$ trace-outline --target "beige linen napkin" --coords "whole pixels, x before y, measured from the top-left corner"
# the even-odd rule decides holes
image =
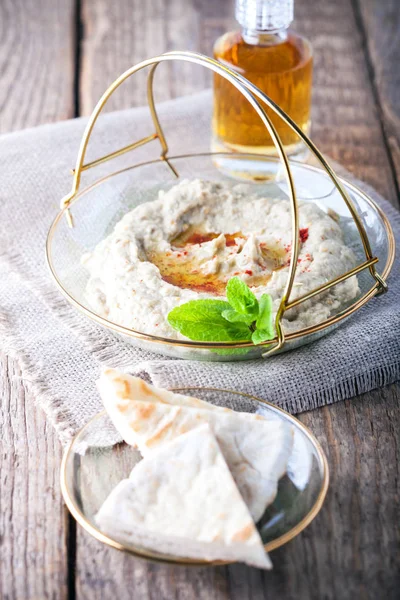
[[[399,266],[396,262],[389,281],[390,291],[361,310],[333,333],[313,344],[266,360],[237,363],[206,363],[170,359],[134,348],[80,315],[61,296],[52,282],[45,263],[44,250],[47,231],[59,208],[59,201],[71,188],[71,176],[68,169],[74,165],[85,120],[80,119],[6,135],[0,138],[1,183],[0,188],[0,310],[1,348],[20,359],[24,377],[62,439],[66,440],[102,407],[94,383],[102,365],[120,366],[163,386],[208,386],[235,389],[255,394],[295,413],[347,398],[397,380],[400,373],[400,357]],[[207,151],[209,146],[210,92],[199,94],[160,105],[160,116],[172,153]],[[129,143],[153,131],[147,107],[102,116],[96,125],[93,140],[89,148],[89,160]],[[400,236],[400,215],[373,190],[363,186],[383,208],[391,221],[397,240]],[[124,157],[119,165],[123,166],[145,158],[158,156],[158,145],[154,144]],[[83,184],[117,167],[105,164],[86,176]]]

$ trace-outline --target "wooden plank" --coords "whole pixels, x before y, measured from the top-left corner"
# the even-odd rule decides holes
[[[398,575],[400,563],[399,542],[399,529],[393,527],[399,508],[398,449],[396,428],[399,424],[399,404],[400,394],[398,386],[391,386],[307,415],[301,418],[314,432],[327,450],[331,471],[331,489],[319,523],[319,530],[310,541],[313,545],[320,539],[322,543],[314,551],[315,585],[321,593],[315,597],[325,597],[326,589],[330,589],[332,598],[397,598]]]
[[[0,483],[0,597],[6,599],[38,599],[53,598],[62,599],[68,597],[67,542],[67,524],[69,520],[61,498],[59,483],[60,445],[52,428],[46,423],[43,412],[34,405],[34,399],[26,394],[16,361],[1,356],[0,361],[0,420],[1,424]],[[0,133],[68,118],[74,116],[74,0],[4,0],[0,4]]]
[[[393,163],[397,178],[398,188],[400,188],[400,69],[400,46],[399,42],[400,32],[400,13],[398,0],[386,0],[382,2],[378,0],[356,0],[356,7],[360,18],[369,59],[384,131],[392,157]]]
[[[62,502],[59,483],[59,467],[62,454],[60,444],[53,429],[46,421],[43,412],[35,407],[33,398],[26,394],[16,362],[1,355],[0,362],[1,399],[0,418],[1,442],[0,467],[0,597],[6,599],[67,599],[67,574],[66,511]]]
[[[82,17],[84,32],[82,51],[82,67],[80,81],[80,96],[81,114],[89,115],[104,90],[124,71],[140,61],[169,50],[192,50],[211,54],[214,40],[233,25],[233,8],[230,0],[217,2],[201,1],[161,0],[122,0],[112,3],[102,0],[84,0]],[[206,70],[190,64],[176,62],[161,65],[156,78],[156,101],[162,101],[201,90],[211,85],[211,75]],[[123,109],[146,104],[145,78],[138,74],[122,85],[109,101],[105,110]]]
[[[0,132],[7,132],[72,117],[74,116],[74,98],[73,91],[74,69],[74,0],[3,0],[0,5]]]
[[[311,40],[314,50],[314,70],[312,138],[323,152],[335,159],[358,177],[374,186],[380,192],[395,204],[397,197],[396,190],[379,118],[379,112],[374,95],[363,45],[363,40],[353,8],[351,0],[326,0],[316,3],[309,1],[296,4],[296,26],[298,31],[303,33]]]

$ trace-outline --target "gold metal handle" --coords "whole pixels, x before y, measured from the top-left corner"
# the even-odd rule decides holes
[[[285,175],[288,185],[292,219],[292,250],[287,281],[276,316],[275,322],[277,341],[273,348],[268,350],[263,356],[268,355],[280,349],[286,343],[281,321],[285,311],[327,290],[368,267],[376,282],[377,293],[387,290],[387,285],[377,272],[375,266],[378,259],[373,257],[371,247],[363,224],[346,190],[332,168],[314,144],[287,114],[264,93],[242,76],[215,60],[197,53],[174,51],[143,61],[127,70],[116,79],[104,93],[94,109],[83,134],[73,175],[73,184],[70,193],[61,200],[61,209],[65,211],[69,225],[73,226],[69,205],[78,193],[82,172],[157,139],[161,146],[160,159],[167,164],[174,176],[180,176],[168,158],[168,146],[158,116],[154,100],[153,84],[156,68],[162,62],[177,60],[189,62],[204,66],[231,82],[249,102],[258,114],[272,139],[285,171]],[[291,302],[290,297],[293,286],[299,252],[299,217],[295,186],[287,155],[276,129],[260,101],[274,111],[301,139],[317,159],[330,178],[346,204],[357,227],[363,246],[366,258],[365,262],[344,274]],[[120,149],[85,164],[84,162],[87,148],[96,120],[110,97],[123,82],[135,73],[147,67],[151,67],[147,82],[147,94],[150,111],[155,131],[147,136]]]

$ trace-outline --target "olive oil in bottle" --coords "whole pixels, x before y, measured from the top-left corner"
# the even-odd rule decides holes
[[[223,64],[247,78],[264,92],[289,115],[307,135],[310,129],[311,90],[312,84],[312,52],[310,44],[305,38],[288,29],[293,17],[293,0],[236,0],[236,19],[242,27],[241,31],[228,32],[217,40],[214,47],[214,56]],[[213,139],[212,146],[213,151],[222,152],[230,151],[272,155],[277,155],[272,139],[255,110],[241,93],[228,81],[215,73],[214,81]],[[304,152],[304,147],[296,134],[268,107],[267,112],[276,128],[288,155],[298,157]]]

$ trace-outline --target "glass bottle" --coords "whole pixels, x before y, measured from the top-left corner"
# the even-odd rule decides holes
[[[242,27],[241,31],[228,32],[217,40],[214,47],[214,55],[219,61],[248,79],[263,91],[276,103],[308,134],[310,129],[311,90],[312,84],[312,52],[310,44],[305,38],[288,29],[293,17],[293,0],[236,0],[236,19]],[[273,155],[277,155],[273,142],[259,116],[243,95],[230,82],[218,75],[214,75],[213,139],[212,144],[212,151],[223,152],[229,151]],[[268,107],[267,112],[275,126],[288,154],[299,158],[304,152],[304,147],[296,134]]]

